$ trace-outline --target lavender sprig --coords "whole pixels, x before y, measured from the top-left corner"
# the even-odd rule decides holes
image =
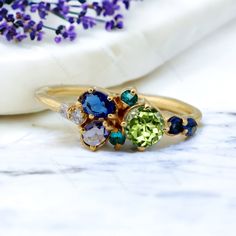
[[[0,0],[0,35],[4,37],[9,41],[15,41],[20,42],[23,40],[28,38],[34,40],[41,41],[46,33],[51,30],[55,35],[54,39],[56,43],[59,43],[65,39],[72,41],[77,37],[78,27],[80,24],[82,29],[87,30],[94,27],[99,24],[103,24],[106,30],[122,29],[124,27],[123,20],[123,15],[121,14],[122,8],[129,10],[131,1],[138,1],[136,0],[102,0],[98,1],[86,0],[48,0],[44,1],[30,0]],[[64,23],[55,26],[47,25],[47,19],[50,14],[60,18]]]

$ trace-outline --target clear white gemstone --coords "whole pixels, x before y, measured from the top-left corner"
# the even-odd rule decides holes
[[[71,113],[71,118],[70,120],[75,123],[75,124],[80,125],[84,122],[85,119],[80,109],[78,109],[76,110]]]
[[[67,111],[69,107],[67,104],[62,104],[60,108],[59,113],[62,117],[67,119]]]
[[[79,109],[75,109],[77,110],[72,111],[71,116],[69,120],[70,120],[74,123],[78,125],[81,125],[84,121],[85,119],[81,110]],[[68,119],[68,110],[70,107],[70,105],[68,104],[62,104],[60,108],[59,113],[62,117]]]

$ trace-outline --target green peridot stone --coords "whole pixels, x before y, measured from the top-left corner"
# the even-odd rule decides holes
[[[142,106],[132,109],[126,117],[126,121],[127,125],[125,129],[126,134],[128,139],[135,145],[139,147],[149,147],[158,142],[162,137],[164,133],[164,128],[165,124],[162,116],[159,111],[158,111],[154,108],[146,108],[143,106]]]

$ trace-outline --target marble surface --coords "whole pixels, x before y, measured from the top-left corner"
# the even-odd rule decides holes
[[[65,43],[61,45],[56,45],[50,42],[45,41],[40,44],[36,43],[11,44],[0,41],[0,49],[1,53],[0,62],[1,75],[0,84],[0,115],[29,113],[43,108],[34,100],[34,93],[37,88],[51,84],[90,84],[102,86],[113,86],[140,77],[149,73],[181,52],[223,25],[233,20],[236,16],[236,0],[199,0],[195,1],[183,0],[149,0],[134,4],[133,10],[126,14],[126,28],[118,32],[108,33],[103,30],[97,28],[96,30],[81,32],[77,41],[73,43]]]
[[[63,235],[98,235],[147,236],[165,235],[220,236],[224,235],[231,236],[235,235],[236,199],[236,113],[224,112],[204,112],[204,119],[201,127],[195,137],[185,142],[178,143],[176,139],[170,144],[169,140],[163,140],[160,144],[144,153],[135,152],[129,147],[124,151],[115,153],[110,145],[100,152],[92,153],[80,147],[78,134],[73,124],[52,113],[43,113],[39,115],[21,116],[17,118],[5,117],[0,118],[1,141],[0,148],[1,157],[0,162],[0,234],[9,236],[28,235],[58,236]]]
[[[190,236],[235,236],[236,202],[236,96],[235,92],[236,56],[235,42],[236,38],[236,22],[232,22],[178,57],[170,61],[150,75],[134,83],[141,92],[157,93],[182,99],[199,107],[203,112],[203,121],[196,136],[188,141],[179,143],[179,139],[163,139],[161,143],[144,153],[135,152],[128,146],[124,151],[116,152],[109,146],[95,153],[87,151],[80,146],[78,131],[73,124],[65,120],[58,115],[50,112],[21,116],[0,116],[0,235],[15,236],[75,236],[79,235],[86,236]]]

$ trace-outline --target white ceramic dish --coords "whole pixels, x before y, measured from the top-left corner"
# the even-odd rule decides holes
[[[196,1],[178,0],[147,0],[141,3],[137,3],[126,17],[126,21],[127,25],[125,30],[120,32],[108,33],[100,29],[82,34],[76,42],[72,43],[64,43],[60,45],[56,45],[48,41],[40,44],[34,43],[26,43],[17,45],[9,44],[1,40],[0,43],[0,68],[1,72],[0,83],[0,114],[17,114],[33,112],[43,109],[34,98],[34,92],[36,88],[46,85],[53,84],[92,84],[100,86],[114,86],[133,79],[139,78],[149,73],[159,66],[203,37],[235,17],[236,7],[236,0],[200,0]]]

